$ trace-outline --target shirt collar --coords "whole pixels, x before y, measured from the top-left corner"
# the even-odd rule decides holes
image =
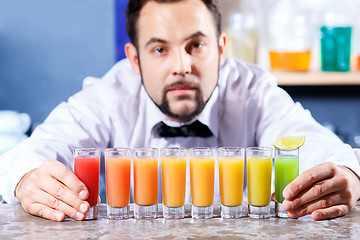
[[[219,90],[218,85],[214,90],[212,94],[200,115],[199,115],[194,119],[190,121],[185,123],[181,123],[174,121],[170,120],[167,116],[163,114],[153,101],[151,99],[142,86],[143,91],[144,90],[146,97],[145,105],[146,117],[147,118],[146,123],[146,128],[147,132],[152,132],[157,124],[162,121],[167,125],[173,127],[179,127],[186,124],[189,124],[197,120],[206,125],[207,125],[216,138],[218,135],[218,125],[219,107],[219,103],[218,99],[219,95]]]

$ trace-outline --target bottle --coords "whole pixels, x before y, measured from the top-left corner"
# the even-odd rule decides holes
[[[265,19],[264,26],[266,26],[265,33],[266,40],[269,53],[271,69],[276,70],[303,71],[308,71],[309,69],[312,43],[314,34],[314,28],[312,12],[306,1],[290,0],[276,0],[269,3],[269,4],[265,9]]]
[[[323,8],[320,21],[321,43],[321,67],[322,71],[329,71],[344,72],[349,71],[351,66],[350,62],[351,52],[351,37],[353,29],[354,17],[352,2],[347,0],[337,1],[339,0],[327,0],[326,4]]]
[[[359,71],[360,71],[360,15],[357,15],[355,23],[355,45],[354,43],[356,51],[355,52],[356,70]],[[358,1],[358,3],[357,8],[356,8],[359,13],[360,9],[360,1]]]
[[[227,34],[228,41],[227,50],[227,55],[234,57],[240,60],[252,63],[257,63],[258,47],[258,40],[259,36],[258,32],[258,14],[256,13],[256,9],[259,9],[253,1],[238,0],[236,5],[235,4],[234,10],[230,13],[225,31]]]

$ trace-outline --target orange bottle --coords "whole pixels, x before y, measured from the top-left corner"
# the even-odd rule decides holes
[[[270,51],[270,59],[271,69],[274,70],[278,70],[299,71],[307,71],[309,70],[310,58],[310,51],[296,52],[284,52]]]

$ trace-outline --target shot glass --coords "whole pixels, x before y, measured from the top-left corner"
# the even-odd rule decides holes
[[[253,218],[270,218],[270,208],[271,186],[272,162],[272,148],[264,147],[250,147],[246,149],[247,171],[248,195],[248,215]]]
[[[283,192],[286,186],[296,178],[299,174],[299,149],[287,150],[282,150],[275,147],[275,212],[277,217],[289,217],[287,211],[283,210],[282,203],[284,199]]]
[[[130,186],[131,164],[131,149],[127,148],[109,148],[105,150],[105,162],[106,184],[107,210],[107,215],[108,219],[128,219],[129,217]]]
[[[163,205],[163,217],[167,219],[175,219],[184,218],[185,213],[184,208],[185,199],[186,179],[186,172],[187,150],[184,148],[164,148],[160,150],[161,154],[162,185]]]
[[[157,218],[158,206],[157,208],[158,194],[158,148],[137,148],[133,150],[134,158],[134,199],[135,203],[134,208],[134,215],[136,219],[153,219]]]
[[[219,177],[221,208],[221,217],[226,218],[237,218],[241,217],[242,213],[243,187],[244,158],[245,152],[243,148],[237,147],[222,147],[218,148],[219,170]]]
[[[207,147],[199,147],[195,148],[191,148],[189,151],[190,165],[190,177],[191,189],[192,209],[191,213],[193,218],[198,219],[205,219],[213,217],[213,209],[214,187],[214,180],[215,158],[215,149]]]
[[[101,150],[94,148],[80,148],[74,150],[74,172],[77,177],[85,184],[89,192],[89,196],[87,200],[90,206],[90,208],[86,215],[85,219],[88,220],[93,219],[97,219],[98,215],[98,207],[99,185],[99,176],[100,160]]]

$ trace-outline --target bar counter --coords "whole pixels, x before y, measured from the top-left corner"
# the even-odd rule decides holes
[[[245,216],[238,219],[223,219],[219,217],[219,205],[214,205],[214,218],[203,220],[197,220],[190,218],[190,211],[191,207],[188,203],[185,208],[187,217],[179,220],[165,220],[161,216],[157,219],[153,220],[137,220],[133,219],[123,220],[110,220],[106,219],[106,204],[99,205],[99,216],[98,220],[85,221],[77,221],[66,218],[64,222],[55,222],[30,215],[23,210],[20,205],[14,205],[0,204],[0,239],[118,239],[199,239],[291,239],[360,239],[360,202],[348,215],[330,220],[318,221],[313,221],[309,215],[298,219],[276,218],[273,213],[274,205],[272,201],[272,217],[269,219],[252,219]]]

